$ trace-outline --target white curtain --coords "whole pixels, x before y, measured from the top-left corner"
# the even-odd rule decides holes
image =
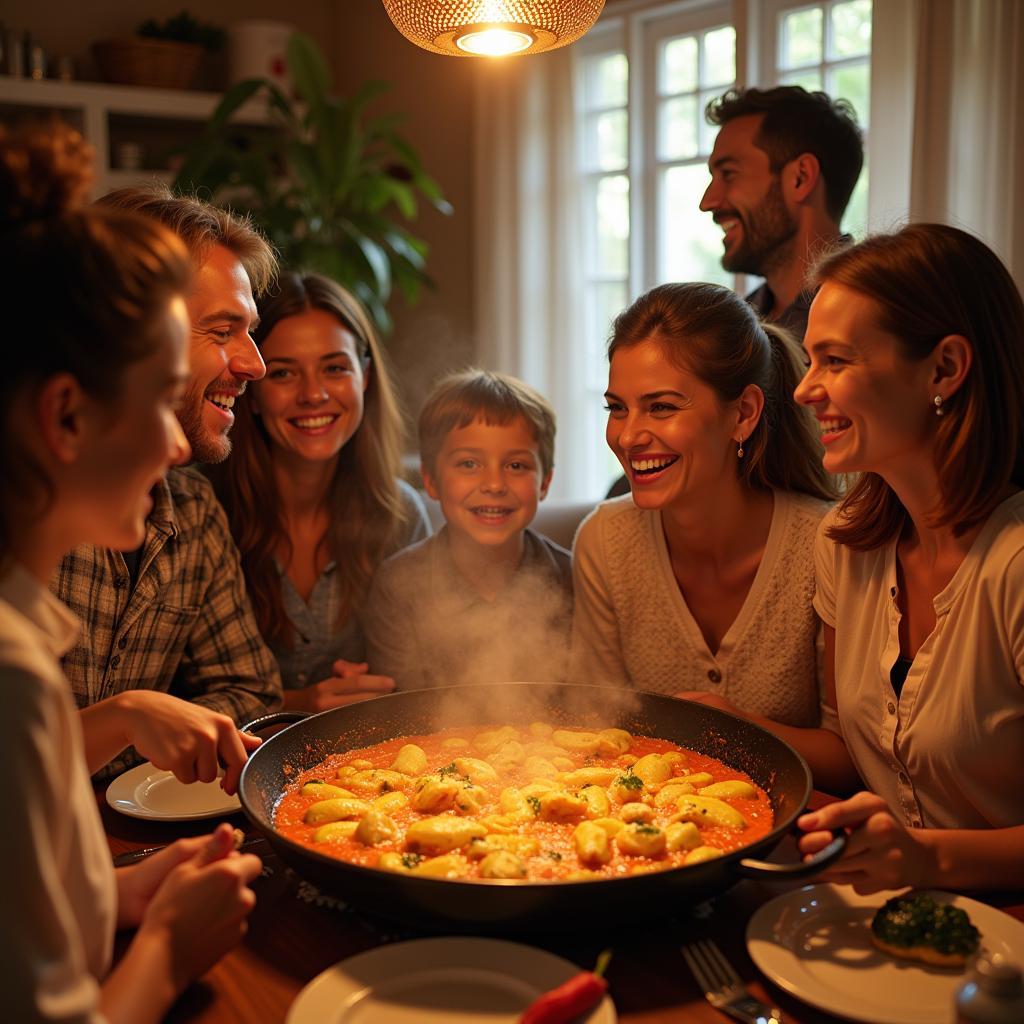
[[[587,347],[583,337],[581,257],[583,247],[576,167],[572,52],[562,50],[519,60],[481,62],[476,78],[474,141],[474,286],[477,363],[481,366],[514,374],[536,388],[552,402],[559,417],[555,472],[551,492],[552,497],[579,496],[580,446],[604,443],[575,430],[582,388],[572,386],[581,374],[566,369],[567,359],[578,359]]]
[[[1019,287],[1024,288],[1024,52],[1024,2],[1020,0],[875,0],[873,8],[873,62],[871,146],[871,227],[883,230],[899,219],[942,221],[971,231],[986,241],[1008,265]]]

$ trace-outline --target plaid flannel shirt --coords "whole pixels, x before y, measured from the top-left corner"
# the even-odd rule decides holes
[[[51,589],[83,621],[80,641],[64,657],[63,666],[80,709],[130,688],[166,691],[232,717],[239,725],[281,705],[282,693],[278,666],[259,633],[246,592],[239,556],[224,514],[207,479],[194,469],[175,469],[153,492],[154,506],[149,516],[135,587],[122,553],[85,545],[64,557],[51,582]],[[107,779],[140,760],[132,747],[96,774]]]

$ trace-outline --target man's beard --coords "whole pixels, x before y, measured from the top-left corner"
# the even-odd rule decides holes
[[[187,390],[177,411],[177,418],[191,448],[191,462],[203,464],[214,464],[224,461],[231,452],[231,443],[227,434],[212,435],[203,418],[205,406],[205,391],[194,379]]]
[[[740,243],[734,250],[724,253],[721,261],[723,268],[733,273],[747,273],[765,277],[778,263],[785,261],[787,244],[797,233],[797,223],[786,207],[782,194],[781,184],[776,176],[763,199],[743,218],[737,213],[732,214],[740,219],[742,235]]]

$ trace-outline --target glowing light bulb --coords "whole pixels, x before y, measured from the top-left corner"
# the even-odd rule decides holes
[[[534,38],[528,32],[495,27],[486,27],[465,32],[457,37],[455,41],[458,48],[469,54],[480,56],[500,57],[522,52],[533,46]]]

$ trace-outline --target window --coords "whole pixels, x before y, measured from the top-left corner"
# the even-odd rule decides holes
[[[737,83],[767,86],[791,83],[850,99],[866,135],[870,86],[871,0],[832,0],[800,5],[788,0],[750,0],[740,7],[747,19],[735,18],[733,4],[696,0],[673,3],[625,0],[607,11],[593,31],[575,46],[580,200],[582,204],[585,351],[567,357],[567,373],[576,373],[573,408],[560,410],[560,429],[575,434],[571,447],[583,463],[588,498],[601,496],[618,473],[617,460],[605,449],[595,451],[594,439],[603,436],[605,418],[602,397],[608,379],[604,350],[612,320],[632,299],[662,281],[708,280],[745,290],[749,285],[721,268],[721,232],[698,205],[709,180],[707,162],[718,130],[704,122],[705,104]],[[866,221],[868,180],[866,164],[844,219],[844,229],[859,233]],[[753,26],[762,26],[755,40]]]

